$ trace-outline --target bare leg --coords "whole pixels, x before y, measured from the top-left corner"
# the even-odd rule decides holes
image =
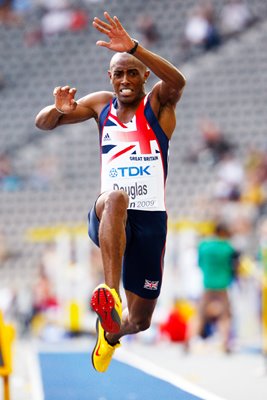
[[[122,260],[126,244],[126,235],[125,230],[127,215],[127,210],[129,199],[127,194],[123,191],[115,191],[113,192],[108,192],[101,195],[97,201],[96,206],[96,211],[97,215],[100,220],[99,233],[99,240],[103,264],[104,270],[105,283],[111,288],[115,288],[119,295],[119,288],[121,276]]]
[[[115,334],[106,333],[106,337],[110,344],[114,344],[119,341],[120,338],[126,335],[133,334],[143,331],[149,328],[154,310],[158,299],[145,299],[138,296],[126,290],[128,312],[124,313],[121,328],[119,332]]]
[[[121,277],[122,261],[126,245],[126,234],[125,229],[127,217],[127,209],[129,202],[129,196],[123,191],[115,191],[102,194],[98,199],[96,205],[96,212],[100,221],[99,232],[99,241],[104,270],[105,283],[111,288],[115,288],[119,295],[119,289]],[[126,290],[127,304],[128,313],[124,314],[120,330],[117,334],[106,332],[106,338],[112,344],[117,342],[122,336],[139,332],[148,329],[150,325],[152,316],[157,300],[151,300],[142,298]]]
[[[229,352],[231,351],[230,343],[231,333],[231,319],[228,317],[226,316],[219,319],[218,324],[218,329],[222,338],[223,347],[224,351]]]

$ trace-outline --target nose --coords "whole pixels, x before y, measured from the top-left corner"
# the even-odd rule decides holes
[[[122,77],[122,83],[128,83],[129,82],[127,73],[125,72]]]

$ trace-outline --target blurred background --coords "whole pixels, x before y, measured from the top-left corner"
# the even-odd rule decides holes
[[[142,343],[175,343],[189,353],[197,351],[208,343],[219,351],[233,353],[249,349],[265,359],[267,351],[267,178],[267,90],[267,4],[265,0],[213,0],[207,1],[183,0],[142,1],[95,0],[0,0],[0,91],[1,103],[0,134],[0,307],[5,321],[14,327],[17,341],[37,340],[55,343],[67,339],[94,336],[95,317],[87,306],[91,291],[103,279],[99,251],[87,238],[87,214],[99,192],[98,130],[94,121],[61,127],[51,132],[43,132],[35,128],[34,119],[40,109],[53,102],[53,88],[64,84],[77,88],[77,98],[98,90],[111,90],[107,73],[111,52],[94,46],[100,35],[91,27],[94,16],[102,17],[104,9],[119,17],[129,33],[147,47],[177,65],[187,78],[187,85],[177,109],[177,125],[170,147],[170,165],[167,186],[167,202],[169,225],[163,288],[151,330],[134,339]],[[229,232],[228,242],[238,256],[225,291],[229,294],[231,313],[230,328],[226,346],[218,322],[220,311],[212,311],[203,332],[195,329],[199,316],[199,308],[206,288],[203,280],[204,272],[199,262],[199,246],[204,240],[214,240],[214,229],[218,223],[226,224]],[[147,84],[147,90],[155,84],[156,78],[151,76]]]

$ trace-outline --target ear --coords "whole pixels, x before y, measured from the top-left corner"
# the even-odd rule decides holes
[[[112,83],[112,75],[110,70],[109,69],[108,74],[110,81],[111,85]]]
[[[145,84],[150,74],[150,71],[148,70],[147,69],[144,75],[144,82]]]

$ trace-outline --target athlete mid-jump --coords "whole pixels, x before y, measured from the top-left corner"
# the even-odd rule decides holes
[[[62,124],[78,123],[95,117],[99,128],[101,160],[101,192],[89,214],[89,236],[100,248],[102,257],[105,283],[98,286],[92,294],[91,306],[97,314],[97,341],[92,356],[93,367],[100,372],[104,372],[108,367],[115,349],[120,346],[120,338],[125,335],[132,334],[148,329],[161,287],[167,227],[167,217],[165,205],[165,185],[168,169],[168,145],[176,124],[175,109],[185,85],[185,78],[177,68],[161,57],[145,48],[128,34],[117,17],[112,17],[105,11],[105,21],[94,18],[93,25],[98,31],[107,36],[108,42],[98,40],[97,44],[115,52],[110,62],[109,77],[114,91],[102,91],[91,93],[75,102],[76,89],[68,86],[54,88],[55,103],[42,109],[36,117],[36,126],[44,130],[51,130]],[[151,70],[159,79],[147,95],[144,87]],[[122,277],[127,301],[127,306],[123,315],[119,289]]]

